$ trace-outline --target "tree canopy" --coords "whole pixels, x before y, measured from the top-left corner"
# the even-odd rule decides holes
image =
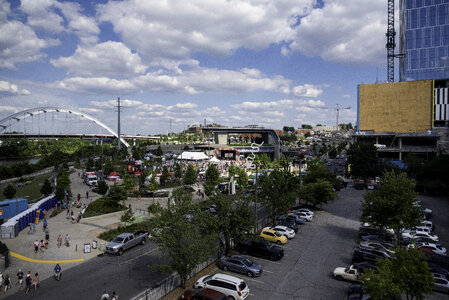
[[[303,185],[301,189],[301,198],[306,202],[311,204],[315,206],[323,204],[330,202],[334,200],[336,196],[336,192],[333,192],[333,187],[331,183],[325,180],[320,179],[316,182],[308,183]]]
[[[42,186],[41,185],[40,191],[43,195],[47,196],[50,195],[53,191],[53,187],[51,185],[49,180],[47,179],[45,179]]]
[[[3,195],[4,195],[6,199],[13,199],[15,195],[17,190],[16,189],[12,184],[8,184],[5,189],[4,188]]]
[[[400,241],[402,228],[411,228],[419,224],[418,218],[420,217],[419,207],[414,204],[417,200],[417,195],[414,189],[414,181],[409,179],[405,173],[396,174],[394,171],[384,172],[381,186],[380,184],[376,190],[365,194],[362,203],[362,221],[368,222],[374,226],[384,228],[388,227],[394,229],[398,241]]]
[[[379,175],[379,162],[377,154],[377,150],[374,145],[369,143],[363,142],[358,142],[352,144],[347,151],[348,159],[348,163],[350,166],[350,174],[355,177],[359,177],[363,178],[372,177]]]
[[[196,183],[197,179],[196,173],[195,170],[193,166],[189,164],[187,170],[184,175],[183,182],[188,185]]]

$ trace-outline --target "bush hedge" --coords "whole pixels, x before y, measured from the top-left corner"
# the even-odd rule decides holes
[[[126,207],[118,202],[116,201],[111,201],[110,199],[106,198],[99,198],[88,205],[85,212],[83,216],[84,218],[96,216],[104,214],[111,213],[119,211],[126,209]]]
[[[151,221],[145,221],[140,223],[132,224],[127,226],[119,227],[118,228],[109,230],[102,233],[98,236],[99,238],[107,241],[111,241],[118,235],[124,233],[133,233],[140,230],[148,230],[151,226]]]

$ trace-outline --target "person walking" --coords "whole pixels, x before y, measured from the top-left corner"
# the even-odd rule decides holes
[[[26,294],[28,294],[31,288],[32,280],[31,276],[31,272],[29,270],[28,273],[25,279],[26,287]]]
[[[34,245],[34,251],[36,255],[37,253],[39,248],[39,244],[38,240],[36,240],[33,245]]]
[[[57,244],[58,248],[60,248],[62,244],[62,238],[60,234],[57,239]]]
[[[41,240],[40,243],[40,247],[42,254],[44,251],[44,249],[45,245],[43,240]]]
[[[3,284],[5,288],[4,290],[5,294],[6,292],[10,287],[10,278],[8,274],[6,274],[5,277],[4,282]]]
[[[65,239],[67,248],[68,247],[70,246],[70,235],[68,234],[66,234]]]
[[[111,300],[118,300],[119,298],[115,291],[114,290],[111,296]]]
[[[45,230],[45,239],[49,240],[49,229],[48,226]]]
[[[37,224],[33,223],[33,233],[36,232],[36,225]]]
[[[33,279],[33,284],[35,292],[36,291],[38,286],[39,286],[40,282],[40,280],[38,274],[39,273],[35,273],[35,275]]]
[[[1,272],[0,273],[0,293],[1,293],[3,288],[4,278]]]
[[[43,228],[44,232],[46,230],[48,223],[47,225],[47,221],[44,217],[43,226]]]
[[[17,275],[18,280],[17,285],[19,285],[19,290],[22,287],[24,274],[21,270],[22,269],[19,269]]]
[[[86,191],[86,198],[89,199],[89,193],[90,192]]]
[[[102,295],[100,300],[109,300],[109,295],[105,290]]]

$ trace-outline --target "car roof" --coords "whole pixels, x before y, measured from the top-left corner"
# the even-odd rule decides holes
[[[130,233],[123,233],[121,234],[116,237],[125,238],[131,235]]]
[[[219,273],[212,275],[212,279],[217,279],[226,281],[231,282],[237,284],[238,284],[244,280],[241,279],[230,275]]]
[[[264,232],[262,231],[266,231],[274,233],[277,231],[269,228],[265,228],[261,231]]]
[[[207,297],[211,299],[226,299],[226,295],[218,291],[212,289],[206,288],[204,288],[199,290],[194,294],[196,295],[200,295],[204,297]]]

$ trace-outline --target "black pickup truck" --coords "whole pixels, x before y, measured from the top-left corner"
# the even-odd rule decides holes
[[[281,259],[284,255],[284,251],[281,247],[275,246],[268,242],[263,240],[259,240],[255,241],[248,241],[242,242],[237,244],[236,248],[239,253],[247,254],[272,260],[277,260]]]

